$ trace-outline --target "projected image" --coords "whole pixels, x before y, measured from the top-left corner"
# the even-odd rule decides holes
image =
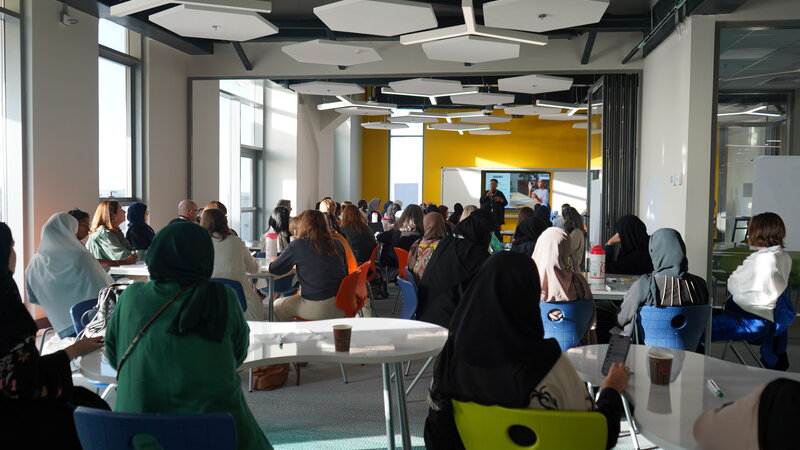
[[[482,178],[483,191],[488,190],[490,181],[495,178],[498,182],[498,190],[502,191],[506,196],[509,203],[506,210],[516,210],[526,206],[533,208],[536,204],[542,203],[550,205],[551,201],[551,192],[550,185],[552,177],[552,172],[510,171],[482,171]]]

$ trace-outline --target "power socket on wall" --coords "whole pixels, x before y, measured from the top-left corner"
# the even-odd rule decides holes
[[[682,185],[683,179],[683,178],[682,174],[674,174],[669,176],[669,181],[672,186],[678,186]]]

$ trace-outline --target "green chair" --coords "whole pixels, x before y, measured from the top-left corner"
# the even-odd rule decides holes
[[[604,450],[607,442],[607,426],[605,417],[597,412],[580,412],[526,409],[513,409],[496,406],[485,406],[470,402],[453,401],[454,419],[464,446],[468,450],[483,450],[521,449],[540,450],[559,449]]]

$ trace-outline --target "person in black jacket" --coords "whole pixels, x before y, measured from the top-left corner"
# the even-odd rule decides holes
[[[495,179],[490,179],[490,189],[486,191],[480,198],[479,200],[481,208],[491,212],[496,222],[496,228],[494,231],[498,239],[501,239],[500,231],[501,227],[505,222],[505,207],[509,204],[503,192],[498,190],[498,181]]]
[[[368,226],[358,207],[354,205],[348,205],[343,210],[340,228],[348,242],[359,265],[369,260],[376,243],[374,235]]]
[[[376,235],[377,242],[383,244],[381,252],[380,265],[389,268],[389,279],[393,280],[398,269],[398,262],[397,257],[394,251],[395,246],[408,251],[414,243],[423,236],[424,228],[423,222],[424,214],[421,208],[417,205],[411,203],[403,212],[401,216],[390,230],[380,233]]]
[[[609,274],[619,274],[642,275],[653,272],[653,265],[649,250],[650,237],[647,233],[646,225],[635,215],[626,215],[617,220],[616,225],[617,233],[611,237],[604,247],[606,254],[606,261],[605,272]],[[613,246],[619,242],[620,246],[618,254],[614,257]]]
[[[135,250],[147,250],[149,247],[155,235],[154,230],[150,227],[146,221],[149,214],[146,203],[134,202],[128,208],[127,212],[128,228],[126,234],[126,238]]]

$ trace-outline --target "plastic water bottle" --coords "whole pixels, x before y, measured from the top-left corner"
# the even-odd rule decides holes
[[[605,265],[606,255],[602,246],[596,245],[591,249],[589,259],[589,284],[596,286],[605,284]]]
[[[265,254],[265,258],[269,259],[277,257],[277,244],[278,236],[276,232],[271,228],[264,234],[264,246],[263,250]]]

